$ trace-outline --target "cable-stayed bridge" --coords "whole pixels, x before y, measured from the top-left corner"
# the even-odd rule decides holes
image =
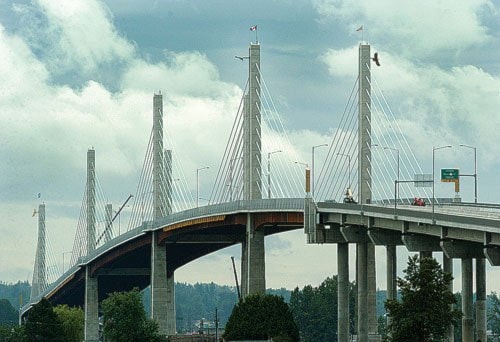
[[[466,204],[434,197],[434,170],[426,175],[420,167],[395,117],[371,73],[371,54],[369,45],[361,43],[359,51],[359,74],[354,84],[339,125],[328,145],[328,157],[323,165],[314,165],[314,150],[327,144],[312,146],[312,164],[300,162],[287,136],[260,69],[260,44],[250,44],[248,57],[249,76],[207,205],[199,206],[198,176],[206,167],[197,168],[197,190],[195,199],[190,195],[175,148],[165,148],[164,141],[169,141],[168,127],[164,127],[163,98],[160,92],[153,97],[153,125],[136,194],[131,194],[116,211],[106,201],[97,176],[95,150],[87,152],[87,181],[69,267],[63,274],[47,267],[53,257],[45,228],[45,204],[39,207],[39,234],[30,304],[23,308],[23,315],[44,296],[55,303],[84,306],[85,312],[85,341],[98,341],[98,306],[108,293],[151,286],[152,317],[158,322],[161,334],[176,334],[174,279],[176,269],[205,255],[232,245],[242,244],[241,291],[244,295],[265,292],[265,236],[295,229],[304,229],[308,243],[337,243],[339,284],[338,341],[349,341],[347,292],[349,283],[348,244],[356,244],[358,297],[358,341],[377,340],[375,250],[374,245],[386,246],[388,298],[396,296],[396,246],[403,245],[410,251],[429,257],[434,252],[444,252],[443,267],[453,273],[451,259],[462,259],[463,337],[486,337],[485,282],[485,258],[493,265],[500,265],[500,207],[493,205]],[[472,324],[472,260],[476,259],[476,333]],[[116,230],[116,223],[128,203],[132,203],[127,228]],[[411,206],[416,196],[427,206]],[[433,158],[435,151],[449,146],[433,147]]]

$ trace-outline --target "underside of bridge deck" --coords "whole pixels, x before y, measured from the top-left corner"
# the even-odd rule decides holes
[[[188,221],[165,227],[158,233],[158,244],[166,244],[167,275],[171,276],[179,268],[201,257],[230,246],[244,242],[246,231],[246,214],[236,214],[232,215],[220,215],[215,217]],[[151,234],[144,234],[103,254],[90,263],[90,272],[93,277],[98,277],[98,295],[99,301],[107,298],[108,294],[117,291],[127,291],[136,287],[141,290],[150,285],[151,269]],[[295,212],[278,212],[276,213],[261,213],[255,214],[254,229],[263,231],[267,235],[303,228],[303,214]],[[83,267],[64,282],[46,297],[55,304],[67,304],[73,306],[83,306],[85,290],[85,272]]]

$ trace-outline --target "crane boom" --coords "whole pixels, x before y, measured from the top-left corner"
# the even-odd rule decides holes
[[[238,298],[239,301],[241,298],[240,290],[239,286],[237,274],[235,265],[234,258],[235,257],[231,256],[232,263],[234,274],[236,286]]]

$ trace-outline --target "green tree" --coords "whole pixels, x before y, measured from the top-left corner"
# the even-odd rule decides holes
[[[72,308],[67,305],[58,305],[53,309],[57,316],[61,324],[64,338],[64,341],[71,342],[78,342],[84,340],[84,313],[82,309],[74,307]]]
[[[425,342],[430,341],[443,341],[447,333],[449,325],[454,323],[461,318],[461,312],[456,309],[450,309],[450,305],[457,303],[453,293],[448,290],[447,285],[453,279],[451,274],[444,272],[437,261],[432,258],[419,259],[417,255],[408,259],[408,267],[404,270],[405,276],[396,280],[401,293],[401,301],[391,300],[386,301],[385,306],[391,319],[388,329],[387,341]]]
[[[147,318],[143,305],[141,294],[137,288],[129,292],[115,292],[110,294],[102,303],[102,309],[104,320],[104,333],[107,341],[131,342],[136,341],[159,341],[158,326],[155,322]]]
[[[290,342],[299,341],[299,332],[291,311],[288,305],[284,302],[283,298],[273,295],[262,295],[257,294],[247,296],[234,307],[225,328],[224,339],[231,340],[273,339],[273,341]]]
[[[496,292],[490,292],[492,293],[488,296],[490,300],[490,305],[489,305],[487,317],[488,321],[488,325],[491,330],[493,334],[493,335],[498,336],[500,335],[500,299],[497,294]]]
[[[17,324],[18,320],[18,313],[17,311],[7,299],[0,299],[0,325],[13,325]]]
[[[23,342],[28,341],[26,335],[25,330],[25,326],[23,325],[21,326],[0,326],[0,341],[5,342]]]
[[[454,323],[454,341],[462,341],[462,321],[463,320],[459,319]],[[460,309],[462,307],[461,302],[462,304],[462,300],[461,293],[457,291],[454,295],[456,302],[453,307]]]
[[[294,318],[297,323],[300,332],[301,340],[305,342],[322,341],[333,341],[337,340],[337,332],[338,302],[337,298],[338,294],[338,288],[337,275],[326,279],[317,288],[307,285],[300,291],[298,287],[291,293],[290,305]],[[354,283],[350,283],[349,287],[350,325],[350,330],[353,334],[355,323],[355,300],[356,288]]]
[[[38,303],[29,311],[25,325],[26,336],[29,341],[54,341],[59,340],[62,333],[61,325],[51,303],[43,297],[42,300]]]

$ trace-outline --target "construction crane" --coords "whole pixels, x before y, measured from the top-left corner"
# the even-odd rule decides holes
[[[241,300],[241,296],[240,291],[238,280],[235,264],[234,258],[235,257],[231,256],[232,263],[234,274],[236,286],[238,298],[238,300]]]

